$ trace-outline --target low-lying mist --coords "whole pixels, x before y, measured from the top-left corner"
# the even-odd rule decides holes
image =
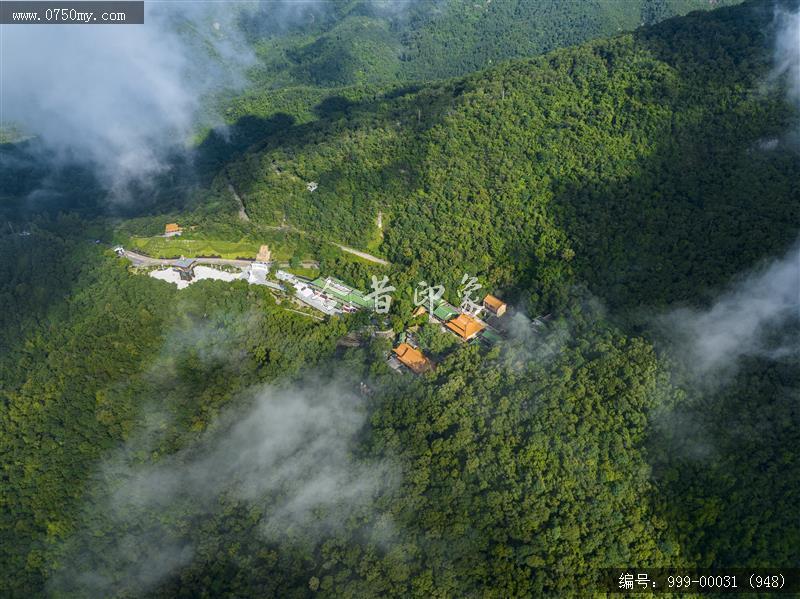
[[[800,322],[800,242],[797,242],[785,255],[746,275],[724,292],[707,309],[680,308],[661,318],[660,323],[666,334],[677,346],[677,354],[684,358],[691,371],[699,377],[710,376],[715,380],[734,371],[740,359],[751,356],[762,356],[778,359],[800,356],[800,341],[797,336],[797,326]]]
[[[153,439],[158,439],[158,417],[151,418],[150,426],[104,463],[96,477],[92,503],[85,507],[81,527],[63,547],[63,566],[50,581],[53,592],[105,597],[127,592],[145,592],[190,563],[195,556],[195,528],[223,513],[231,504],[245,505],[257,521],[255,528],[265,542],[305,538],[313,540],[334,530],[361,509],[369,510],[373,496],[392,482],[393,469],[389,463],[358,458],[358,440],[366,418],[363,398],[342,382],[318,379],[287,387],[270,386],[250,391],[246,407],[226,411],[196,442],[159,460]]]
[[[237,17],[249,5],[206,2],[146,3],[145,25],[71,25],[3,26],[2,126],[18,125],[24,133],[37,136],[43,145],[63,159],[90,165],[115,198],[123,197],[126,184],[132,181],[140,183],[165,169],[165,156],[183,149],[199,126],[220,126],[223,120],[204,99],[216,91],[241,87],[246,83],[246,69],[255,61],[237,26]]]

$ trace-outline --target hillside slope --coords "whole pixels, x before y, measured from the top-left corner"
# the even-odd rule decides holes
[[[498,287],[535,289],[534,304],[545,310],[574,283],[574,273],[607,301],[619,306],[692,300],[764,256],[781,250],[795,237],[798,219],[797,155],[782,144],[771,150],[792,126],[795,115],[779,84],[765,85],[771,69],[771,8],[758,2],[670,21],[657,27],[505,65],[461,79],[419,88],[403,88],[359,100],[328,98],[326,117],[319,122],[290,126],[265,139],[261,148],[226,169],[255,219],[265,223],[287,222],[349,244],[377,249],[394,262],[418,269],[452,283],[452,256],[458,256],[458,270],[477,273]],[[386,216],[382,246],[375,222],[379,210]],[[312,194],[305,187],[310,180],[320,185]]]

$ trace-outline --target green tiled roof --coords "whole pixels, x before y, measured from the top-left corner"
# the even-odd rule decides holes
[[[485,329],[482,334],[481,338],[490,344],[495,344],[502,340],[502,336],[495,331],[490,329]]]
[[[434,316],[441,320],[446,321],[454,317],[459,313],[457,309],[450,305],[445,302],[441,302],[434,310]]]
[[[357,290],[353,290],[346,296],[346,300],[354,304],[364,308],[374,308],[374,301],[365,299],[364,294]]]
[[[365,299],[364,294],[360,291],[352,288],[341,281],[333,277],[319,277],[311,282],[311,284],[321,290],[325,289],[325,293],[346,302],[362,308],[374,308],[374,302]],[[345,292],[337,289],[329,285],[326,289],[327,280],[348,290]]]

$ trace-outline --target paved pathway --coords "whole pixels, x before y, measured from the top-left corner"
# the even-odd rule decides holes
[[[124,256],[128,259],[136,266],[144,266],[175,265],[179,259],[172,259],[154,258],[129,250],[124,250]],[[248,267],[252,264],[253,260],[215,258],[209,258],[199,257],[197,258],[191,258],[198,264],[227,265],[235,266],[243,269]],[[304,261],[300,263],[303,268],[314,269],[319,269],[319,263],[316,261]],[[289,262],[277,262],[277,267],[289,267]]]
[[[135,265],[149,266],[158,265],[174,265],[179,259],[172,259],[154,258],[135,252],[128,250],[124,250],[124,256],[130,260]],[[236,266],[241,268],[245,268],[251,265],[252,260],[214,258],[190,258],[199,264],[205,264],[228,265]]]

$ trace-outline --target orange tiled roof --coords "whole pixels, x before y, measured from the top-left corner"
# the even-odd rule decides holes
[[[445,323],[448,328],[460,336],[465,340],[469,339],[486,327],[484,325],[468,315],[461,313],[456,317]]]
[[[180,226],[176,223],[170,223],[165,225],[165,232],[168,233],[177,232],[182,230]]]
[[[406,343],[402,343],[393,350],[401,362],[415,373],[420,374],[429,370],[432,368],[430,361],[417,349]]]
[[[488,307],[494,311],[496,311],[505,306],[505,302],[494,296],[490,294],[484,298],[483,303]]]

